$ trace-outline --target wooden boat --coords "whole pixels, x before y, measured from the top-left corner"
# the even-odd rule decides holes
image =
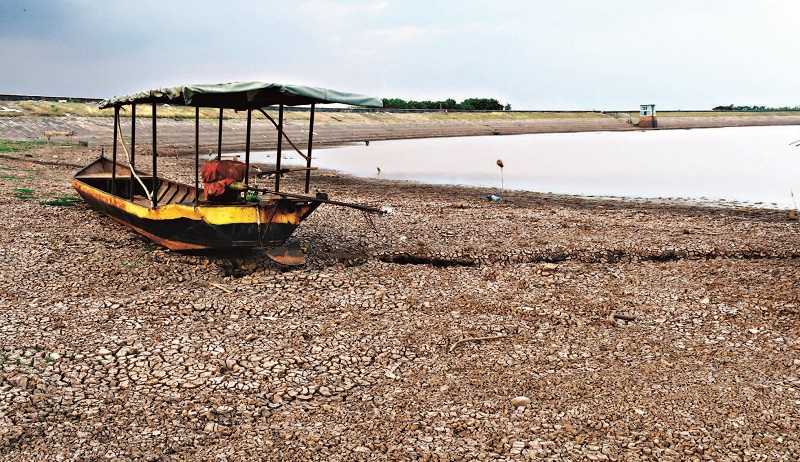
[[[195,204],[195,187],[163,178],[158,183],[157,197],[158,207],[154,208],[141,185],[131,177],[129,167],[116,164],[116,178],[112,178],[113,163],[110,159],[100,158],[77,173],[73,180],[72,185],[87,203],[144,236],[159,244],[172,250],[221,249],[239,247],[278,247],[293,233],[297,226],[321,204],[319,200],[278,197],[253,203],[246,202],[227,204],[208,202],[201,194],[199,202]],[[148,189],[152,188],[152,174],[139,173],[141,180]],[[113,191],[128,192],[133,179],[133,198],[125,197]]]
[[[297,264],[303,261],[302,255],[281,246],[300,224],[323,203],[355,208],[366,212],[381,213],[377,208],[330,200],[324,192],[313,196],[290,193],[280,190],[281,174],[298,170],[305,172],[305,194],[309,191],[313,137],[314,110],[317,103],[337,103],[382,107],[381,99],[317,88],[256,82],[221,84],[184,86],[147,91],[103,101],[101,108],[114,107],[114,131],[112,159],[101,157],[76,173],[72,185],[87,203],[144,236],[171,250],[225,249],[263,247],[271,258],[283,264]],[[210,189],[199,187],[199,111],[201,107],[219,108],[219,135],[217,147],[217,163],[221,162],[223,109],[243,110],[247,112],[247,124],[243,178],[225,178],[224,194],[219,193],[219,185],[206,184]],[[195,106],[195,181],[193,186],[157,176],[157,105],[167,103],[174,106]],[[255,188],[249,185],[251,124],[254,110],[262,113],[277,129],[277,145],[274,189]],[[151,105],[152,145],[152,169],[150,174],[135,168],[135,126],[137,104]],[[310,105],[309,136],[305,154],[283,132],[284,105]],[[284,138],[306,162],[306,168],[281,169],[281,150]],[[119,121],[120,107],[131,106],[130,154],[125,145]],[[279,119],[276,123],[262,108],[278,104]],[[118,143],[123,146],[129,165],[117,162]]]

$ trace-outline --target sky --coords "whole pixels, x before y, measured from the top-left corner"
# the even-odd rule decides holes
[[[436,1],[400,0],[288,0],[0,0],[0,93],[94,97],[103,98],[151,88],[182,84],[254,80],[319,86],[378,96],[420,100],[493,96],[517,109],[636,110],[641,103],[652,103],[663,109],[703,109],[722,104],[800,106],[797,79],[800,74],[800,2],[795,0],[673,0],[667,1],[579,0]]]

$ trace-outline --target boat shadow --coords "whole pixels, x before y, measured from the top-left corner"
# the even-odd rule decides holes
[[[359,266],[370,260],[371,254],[365,250],[363,246],[356,243],[340,242],[335,246],[330,246],[324,241],[290,238],[285,245],[301,249],[306,259],[305,264],[294,266],[286,266],[278,263],[268,256],[266,248],[184,250],[178,252],[181,254],[205,259],[211,264],[218,268],[222,275],[237,278],[265,272],[282,273],[292,271],[317,270],[335,266],[343,266],[348,267]]]

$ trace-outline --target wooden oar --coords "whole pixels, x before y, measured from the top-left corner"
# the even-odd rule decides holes
[[[262,188],[258,188],[247,185],[240,182],[236,182],[227,186],[231,189],[241,191],[254,191],[266,194],[271,194],[283,197],[305,200],[350,208],[369,213],[384,214],[387,212],[377,208],[364,205],[344,202],[327,199],[327,196],[324,197],[316,196],[317,197],[276,191]]]
[[[294,172],[301,171],[307,171],[318,170],[318,167],[309,167],[311,168],[301,167],[303,168],[297,167],[299,168],[282,168],[279,170],[270,170],[260,171],[255,175],[258,177],[262,177],[271,175],[276,174],[281,174]]]

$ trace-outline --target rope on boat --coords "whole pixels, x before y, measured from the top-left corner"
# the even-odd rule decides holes
[[[288,136],[285,131],[282,131],[283,136],[292,147],[304,160],[308,160],[308,156],[303,153],[299,149],[292,141]],[[276,129],[278,129],[278,125],[272,117],[262,109],[257,109],[274,125]]]
[[[132,174],[136,179],[142,187],[148,199],[148,200],[152,202],[152,195],[148,191],[146,187],[143,182],[139,176],[135,171],[135,169],[132,164],[129,153],[125,144],[121,129],[121,124],[119,120],[119,116],[117,113],[116,117],[118,122],[116,123],[120,139],[120,143],[126,156],[130,170]]]

